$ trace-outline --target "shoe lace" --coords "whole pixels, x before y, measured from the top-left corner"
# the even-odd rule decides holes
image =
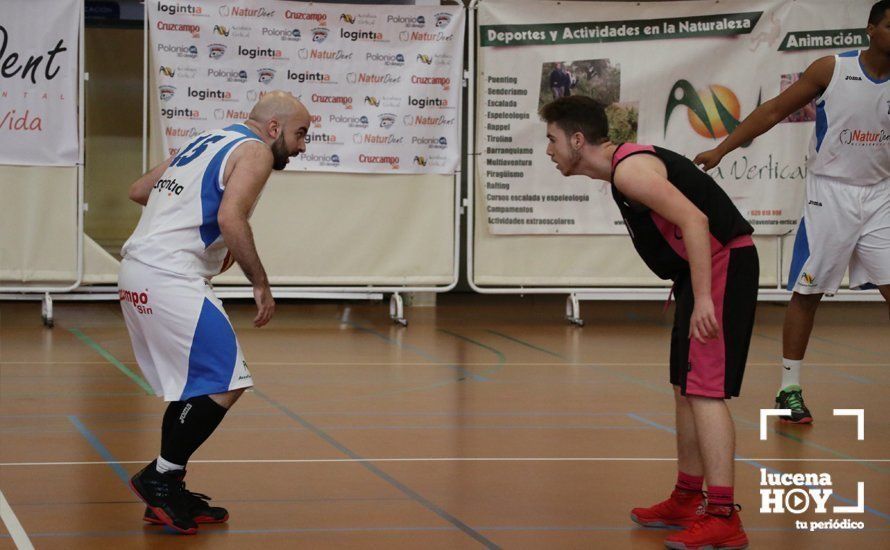
[[[785,401],[789,408],[795,410],[803,410],[803,400],[801,391],[791,391],[786,395]]]

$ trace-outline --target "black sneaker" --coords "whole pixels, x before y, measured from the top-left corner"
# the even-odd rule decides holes
[[[224,508],[209,505],[210,497],[206,495],[189,491],[183,488],[187,498],[191,504],[190,510],[192,519],[198,524],[202,524],[223,523],[227,521],[229,516],[227,510]],[[143,519],[145,522],[158,525],[165,524],[157,516],[150,507],[146,507]],[[177,474],[178,480],[183,480],[185,476],[185,470],[179,470],[170,473]]]
[[[148,507],[161,522],[182,534],[196,534],[198,525],[192,517],[191,510],[193,503],[185,488],[182,475],[177,472],[158,473],[156,469],[156,461],[153,461],[130,479],[130,487],[134,492]]]
[[[791,385],[781,389],[776,398],[776,409],[791,409],[791,416],[779,416],[780,420],[787,423],[808,424],[813,422],[812,416],[805,404],[802,395],[802,390],[800,386],[796,385]]]

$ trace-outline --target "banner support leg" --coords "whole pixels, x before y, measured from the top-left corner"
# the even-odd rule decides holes
[[[51,295],[47,292],[44,295],[42,302],[42,319],[43,323],[46,327],[51,328],[54,326],[53,311],[53,303]]]
[[[389,311],[391,320],[395,323],[406,327],[408,324],[407,320],[404,316],[404,304],[402,296],[398,293],[393,293],[390,298]]]
[[[584,321],[580,316],[580,304],[576,294],[572,293],[568,295],[566,302],[566,319],[572,324],[579,326],[584,326]]]

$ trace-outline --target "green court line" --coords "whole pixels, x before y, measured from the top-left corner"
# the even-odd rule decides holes
[[[440,327],[439,331],[457,338],[468,342],[481,347],[488,350],[497,355],[501,362],[505,362],[506,358],[504,354],[500,351],[490,346],[470,338],[446,329],[441,329]]]
[[[154,396],[155,392],[147,382],[140,376],[128,368],[100,345],[96,342],[87,336],[78,329],[74,328],[68,330],[80,340],[91,348],[112,364],[121,372],[137,384],[149,395]]]
[[[494,334],[501,337],[531,348],[544,353],[560,359],[568,362],[568,359],[562,355],[552,351],[548,350],[527,342],[521,340],[511,336],[491,329],[486,329],[487,332]]]

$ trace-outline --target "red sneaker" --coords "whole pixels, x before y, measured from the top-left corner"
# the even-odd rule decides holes
[[[685,528],[695,523],[703,512],[703,504],[704,498],[701,492],[684,491],[675,488],[669,499],[647,508],[634,508],[631,512],[631,519],[640,526],[657,528],[680,527]]]
[[[742,550],[748,547],[749,541],[742,527],[740,519],[735,509],[731,507],[708,506],[706,513],[696,522],[686,530],[668,536],[665,541],[666,548],[677,550]]]

